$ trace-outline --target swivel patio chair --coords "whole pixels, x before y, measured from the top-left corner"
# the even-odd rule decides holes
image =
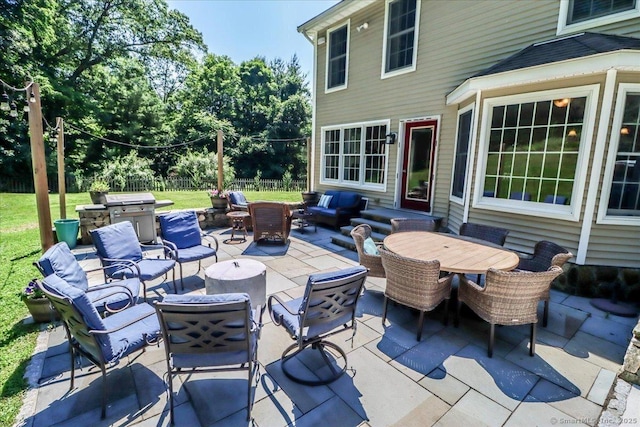
[[[451,290],[452,274],[440,279],[440,264],[438,260],[428,261],[418,260],[401,256],[387,250],[381,249],[380,251],[387,278],[382,320],[384,327],[387,314],[388,301],[390,300],[420,311],[417,328],[417,341],[421,340],[425,313],[436,308],[441,302],[445,302],[444,324],[447,325],[448,315],[448,306]]]
[[[180,212],[171,213],[159,216],[159,220],[162,234],[162,242],[173,252],[172,256],[177,262],[179,266],[181,288],[184,289],[182,264],[187,262],[198,261],[198,273],[202,266],[201,261],[206,258],[215,257],[215,261],[218,261],[217,253],[219,245],[215,236],[205,236],[202,232],[195,211],[184,211]],[[202,241],[203,237],[211,238],[215,244],[215,248],[211,247],[211,242],[203,246]]]
[[[463,302],[481,318],[490,324],[490,329],[488,349],[488,356],[492,358],[495,336],[495,324],[508,326],[530,324],[530,356],[535,356],[536,325],[538,320],[537,315],[537,309],[538,303],[555,278],[563,272],[559,266],[552,266],[549,270],[541,272],[513,271],[507,272],[490,268],[487,273],[484,287],[480,286],[461,275],[458,293],[458,302],[456,316],[456,327],[459,323],[460,311]]]
[[[247,390],[247,420],[250,420],[252,404],[252,380],[254,373],[259,367],[257,356],[258,341],[262,324],[260,306],[252,313],[250,298],[247,293],[229,293],[214,295],[167,295],[162,302],[155,302],[156,312],[161,325],[166,355],[168,377],[171,425],[174,421],[174,404],[173,377],[179,374],[209,373],[213,372],[246,370],[248,375]]]
[[[60,242],[49,248],[34,264],[44,277],[55,274],[66,281],[70,285],[84,292],[100,314],[117,312],[137,303],[140,289],[140,282],[137,277],[89,286],[88,274],[82,268],[69,248],[66,242]],[[104,270],[104,266],[87,272]]]
[[[101,369],[102,380],[101,418],[105,419],[108,388],[107,384],[106,367],[122,359],[126,360],[127,355],[149,344],[156,343],[160,333],[160,327],[153,307],[145,303],[131,306],[119,312],[110,315],[105,318],[101,318],[85,292],[71,285],[65,280],[52,273],[37,284],[54,307],[60,313],[68,340],[71,363],[70,390],[74,389],[75,367],[75,356],[82,356]]]
[[[382,260],[379,254],[379,247],[381,243],[376,244],[371,237],[372,229],[368,224],[360,224],[352,229],[350,234],[354,240],[360,264],[368,269],[368,276],[373,277],[386,277],[384,268],[382,264]]]
[[[264,241],[286,243],[290,232],[292,219],[291,212],[286,204],[277,202],[254,202],[249,205],[249,211],[251,218],[253,230],[253,236],[254,242]]]
[[[310,275],[303,297],[285,302],[275,295],[271,295],[267,302],[268,310],[275,325],[284,327],[295,342],[284,350],[281,357],[283,371],[287,377],[296,382],[307,385],[321,385],[333,382],[346,372],[347,358],[345,352],[337,345],[325,339],[343,331],[351,330],[354,335],[356,330],[356,306],[363,289],[367,274],[366,267],[358,266],[332,272]],[[314,370],[314,376],[305,378],[295,374],[288,368],[288,362],[310,346],[312,354],[321,356],[319,360],[324,363],[321,369]],[[328,367],[329,375],[319,376],[324,367]],[[341,356],[344,366],[338,366],[338,360]],[[327,349],[334,349],[334,354]]]
[[[249,203],[242,191],[229,191],[227,199],[228,199],[229,211],[240,211],[249,212]],[[244,225],[247,230],[251,230],[252,226],[251,219],[250,217],[245,217],[243,221]]]
[[[104,269],[105,280],[109,278],[121,279],[127,277],[138,277],[142,284],[144,297],[146,302],[146,282],[165,275],[171,270],[173,274],[173,283],[174,291],[177,292],[174,267],[176,263],[175,259],[145,258],[142,251],[143,246],[139,244],[137,236],[130,222],[126,221],[91,230],[91,236]],[[157,248],[164,248],[166,254],[172,255],[171,247],[155,245],[144,247]]]
[[[436,230],[436,222],[430,219],[410,218],[395,218],[391,220],[391,233],[414,231],[420,231],[431,232]]]
[[[525,271],[540,272],[548,270],[552,266],[557,266],[562,267],[567,261],[573,257],[572,253],[564,248],[550,241],[538,241],[535,246],[533,255],[529,257],[525,256],[520,256],[520,260],[517,269]],[[546,327],[548,322],[548,318],[550,295],[550,288],[541,297],[544,302],[544,309],[542,326]]]

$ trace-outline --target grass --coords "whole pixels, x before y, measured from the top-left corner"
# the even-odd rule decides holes
[[[17,295],[31,279],[40,275],[32,263],[40,257],[41,253],[36,201],[35,194],[18,194],[0,193],[0,286],[2,298],[0,298],[0,426],[12,425],[21,407],[27,384],[23,378],[25,371],[35,347],[37,336],[40,330],[40,325],[26,324],[22,321],[28,316],[27,308]],[[170,199],[175,204],[165,209],[182,209],[206,207],[211,205],[205,191],[182,191],[180,192],[153,192],[156,200]],[[291,202],[301,201],[300,192],[243,192],[249,201],[265,200]],[[78,218],[75,209],[76,205],[91,204],[88,193],[66,194],[66,204],[67,218]],[[49,201],[52,221],[60,218],[60,206],[58,194],[50,194]]]

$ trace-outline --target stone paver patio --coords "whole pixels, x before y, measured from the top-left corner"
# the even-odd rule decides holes
[[[539,327],[535,358],[528,355],[528,327],[498,327],[493,358],[487,358],[488,325],[467,311],[458,328],[443,325],[441,307],[426,317],[421,343],[415,340],[416,312],[391,303],[386,327],[381,324],[384,279],[369,278],[359,305],[357,334],[351,343],[349,332],[332,337],[348,354],[348,373],[328,386],[308,387],[291,382],[283,373],[279,361],[282,352],[292,341],[283,329],[272,324],[267,312],[258,351],[261,375],[254,388],[253,425],[262,426],[479,426],[577,425],[596,425],[602,406],[618,371],[637,319],[608,316],[590,305],[588,299],[553,291],[548,328]],[[101,372],[85,362],[76,372],[76,388],[69,393],[69,365],[68,348],[62,326],[42,333],[27,375],[34,386],[27,394],[21,413],[25,426],[150,426],[169,425],[165,354],[161,344],[133,354],[107,371],[109,401],[106,420],[100,420]],[[229,229],[207,230],[220,241],[219,260],[247,257],[263,262],[267,267],[267,295],[276,293],[286,300],[301,296],[309,274],[357,265],[357,254],[330,243],[333,231],[319,227],[316,232],[292,230],[289,246],[258,246],[250,240],[240,244],[224,244],[231,234]],[[246,377],[234,373],[179,376],[176,382],[176,426],[248,426],[246,419]],[[197,262],[185,265],[185,292],[204,293],[203,270],[196,275]],[[99,265],[91,247],[81,247],[75,251],[84,269]],[[148,294],[159,298],[172,288],[170,282],[155,281]],[[638,405],[631,405],[626,412],[640,424]],[[634,386],[629,401],[639,401],[640,391]],[[298,370],[311,371],[315,368],[299,363]]]

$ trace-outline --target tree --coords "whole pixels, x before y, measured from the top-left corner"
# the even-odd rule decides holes
[[[171,175],[186,178],[190,178],[193,186],[201,189],[207,187],[215,188],[217,183],[218,160],[217,154],[213,152],[188,150],[187,153],[179,157],[175,166],[171,168]],[[230,160],[227,156],[223,156],[223,180],[225,188],[228,188],[235,178],[235,169],[230,165]]]

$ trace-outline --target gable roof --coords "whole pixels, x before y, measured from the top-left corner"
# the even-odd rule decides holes
[[[586,32],[530,45],[522,50],[473,76],[478,77],[540,65],[588,56],[596,54],[628,49],[640,49],[640,38]]]

